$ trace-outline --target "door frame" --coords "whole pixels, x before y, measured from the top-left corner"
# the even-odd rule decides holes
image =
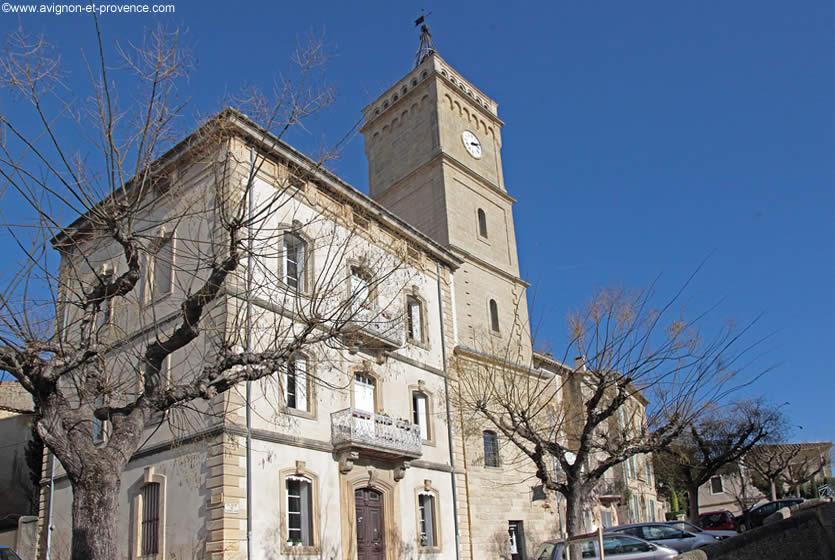
[[[400,517],[399,505],[399,485],[394,480],[392,471],[366,467],[355,466],[348,474],[340,474],[341,485],[341,509],[348,515],[343,515],[341,524],[342,536],[342,559],[347,560],[357,560],[356,511],[355,490],[369,488],[381,493],[382,499],[385,546],[384,556],[386,560],[397,560],[401,537],[398,521]]]

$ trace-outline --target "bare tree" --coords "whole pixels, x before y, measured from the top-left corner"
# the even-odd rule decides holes
[[[784,424],[780,410],[758,400],[750,401],[744,400],[733,403],[718,410],[713,410],[684,429],[668,446],[661,450],[657,464],[663,469],[688,492],[688,514],[691,522],[697,523],[699,514],[699,487],[710,481],[712,477],[723,474],[758,444],[773,438],[782,431]]]
[[[798,444],[802,450],[796,459],[789,462],[786,469],[781,474],[782,481],[787,486],[789,490],[794,492],[795,496],[800,497],[801,488],[803,485],[816,479],[823,473],[827,463],[826,457],[820,455],[818,451],[809,448],[803,449],[803,444]]]
[[[509,342],[501,348],[486,348],[482,351],[499,357],[482,365],[461,361],[456,366],[458,376],[457,407],[490,423],[535,465],[536,475],[545,487],[566,497],[568,535],[577,535],[588,530],[589,511],[597,502],[597,487],[606,472],[632,457],[664,449],[708,409],[734,391],[739,359],[746,349],[737,343],[748,328],[736,331],[729,325],[708,340],[697,328],[702,317],[687,321],[672,312],[676,297],[657,309],[651,308],[652,290],[633,295],[620,291],[601,291],[586,309],[569,317],[571,340],[564,356],[579,356],[574,368],[555,361],[551,372],[545,367],[534,368],[518,344]]]
[[[73,491],[71,556],[76,560],[114,560],[118,551],[115,522],[122,469],[148,437],[148,431],[164,423],[173,435],[227,406],[222,393],[242,382],[273,379],[299,350],[316,345],[345,348],[364,325],[383,331],[397,318],[388,307],[407,280],[398,246],[370,250],[340,216],[312,215],[299,209],[308,181],[317,177],[328,155],[314,162],[300,157],[277,163],[263,155],[281,145],[281,138],[331,102],[332,92],[319,84],[324,55],[316,43],[297,52],[295,78],[279,80],[274,95],[249,94],[245,100],[248,114],[259,121],[260,129],[234,110],[223,111],[170,150],[183,106],[181,84],[189,63],[179,34],[157,30],[139,47],[109,49],[96,24],[97,59],[88,66],[93,91],[77,95],[65,88],[59,56],[45,40],[17,32],[11,35],[0,69],[5,94],[16,99],[13,111],[1,115],[0,171],[6,202],[5,231],[20,251],[18,268],[8,255],[0,296],[0,369],[12,375],[33,396],[36,433],[65,470]],[[303,269],[289,253],[287,231],[304,238],[320,266]],[[344,265],[359,262],[369,273],[360,286],[348,286]],[[246,143],[237,138],[243,121],[251,132]],[[252,298],[261,298],[269,304],[254,311]],[[270,188],[263,188],[261,177],[272,175]]]
[[[752,474],[752,480],[755,486],[760,486],[764,494],[769,495],[772,501],[778,499],[778,486],[782,486],[782,478],[792,462],[796,461],[801,451],[801,447],[797,445],[786,444],[759,445],[748,452],[744,459],[745,466]]]

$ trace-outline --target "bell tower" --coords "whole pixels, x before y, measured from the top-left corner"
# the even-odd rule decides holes
[[[506,191],[501,162],[501,131],[503,123],[499,117],[497,103],[464,78],[435,52],[428,28],[424,25],[414,68],[363,110],[365,118],[362,128],[369,168],[369,185],[371,197],[420,230],[464,259],[465,263],[455,276],[455,305],[459,344],[481,352],[495,353],[499,347],[506,356],[511,345],[517,360],[528,361],[532,352],[525,290],[528,285],[520,278],[512,210],[515,199]]]

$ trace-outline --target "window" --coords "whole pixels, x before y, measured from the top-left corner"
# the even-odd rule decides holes
[[[483,434],[484,458],[484,465],[490,467],[499,467],[499,450],[497,434],[491,431],[484,431]]]
[[[418,343],[424,342],[423,323],[423,307],[421,301],[416,297],[412,296],[408,296],[406,301],[407,305],[407,314],[406,318],[407,326],[407,333],[409,340]]]
[[[155,555],[159,553],[160,529],[160,484],[152,482],[144,485],[142,489],[141,545],[140,550],[142,556],[151,555]]]
[[[311,481],[305,477],[295,476],[290,476],[286,478],[287,544],[293,546],[313,546],[312,486]]]
[[[306,257],[307,244],[301,237],[293,233],[288,232],[283,235],[283,261],[282,265],[283,281],[288,287],[301,292],[305,291],[306,287],[305,283]]]
[[[169,235],[160,239],[158,248],[152,259],[151,301],[155,301],[159,298],[172,292],[173,285],[174,247],[173,236]]]
[[[483,209],[479,208],[477,211],[478,227],[478,231],[480,236],[486,238],[488,237],[487,222],[485,213]]]
[[[304,412],[309,412],[308,386],[307,363],[307,359],[302,356],[294,356],[289,360],[285,369],[283,384],[286,406],[290,408]]]
[[[350,280],[351,284],[352,309],[358,309],[362,307],[369,307],[371,302],[370,281],[370,277],[366,271],[359,267],[351,267],[351,276]]]
[[[499,319],[497,303],[494,299],[489,299],[489,309],[491,330],[494,332],[499,332]]]
[[[717,494],[724,493],[723,482],[721,476],[712,476],[710,482],[711,494]]]
[[[601,518],[601,523],[604,528],[608,528],[614,526],[614,518],[612,512],[607,509],[600,508],[600,512]]]
[[[106,434],[105,429],[105,422],[94,415],[92,421],[92,438],[95,443],[101,443],[105,441]],[[94,408],[100,407],[104,405],[104,397],[100,395],[95,399]]]
[[[605,536],[603,540],[603,548],[605,556],[636,553],[649,551],[649,546],[641,541],[637,539],[625,536]]]
[[[354,408],[365,412],[374,413],[375,409],[375,404],[376,380],[366,373],[356,373],[354,380]]]
[[[423,547],[434,547],[438,546],[436,516],[436,504],[434,495],[429,492],[422,492],[418,494],[419,543]]]
[[[422,392],[416,391],[412,393],[413,423],[419,426],[422,440],[430,440],[430,433],[428,421],[429,415],[428,396]]]

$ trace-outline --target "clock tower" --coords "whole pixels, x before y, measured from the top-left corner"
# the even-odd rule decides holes
[[[505,187],[501,158],[501,130],[503,123],[498,117],[497,103],[465,79],[435,52],[428,41],[428,32],[425,28],[416,67],[364,109],[365,120],[362,130],[369,167],[370,196],[412,225],[462,258],[465,262],[456,273],[454,290],[457,345],[482,353],[497,354],[530,365],[531,343],[525,290],[528,285],[520,278],[512,210],[514,200]]]

